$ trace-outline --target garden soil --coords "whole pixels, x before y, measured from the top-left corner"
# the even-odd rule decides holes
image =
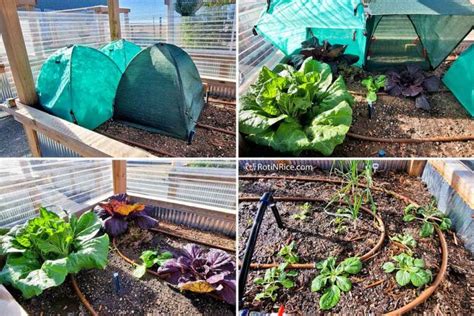
[[[411,287],[400,288],[396,283],[393,274],[385,274],[380,266],[402,250],[387,238],[399,233],[411,233],[418,243],[414,251],[415,256],[424,258],[427,267],[436,275],[440,268],[441,256],[439,241],[436,234],[431,238],[419,238],[419,223],[403,223],[401,214],[406,204],[382,192],[373,191],[379,214],[383,218],[388,235],[382,247],[373,258],[364,263],[360,273],[352,277],[353,289],[349,292],[342,295],[339,304],[330,312],[342,314],[352,313],[359,314],[379,314],[397,309],[415,299],[424,290]],[[321,217],[321,205],[315,205],[312,221],[296,223],[290,216],[298,206],[287,202],[278,204],[286,228],[282,230],[278,229],[270,213],[265,216],[257,243],[253,262],[282,262],[276,255],[281,246],[294,239],[297,245],[297,251],[301,258],[300,262],[310,262],[323,260],[329,256],[339,256],[339,261],[358,252],[352,248],[363,247],[357,243],[341,242],[357,233],[367,237],[367,248],[371,245],[374,236],[365,231],[355,230],[342,235],[331,232],[331,225],[328,219]],[[446,235],[449,252],[448,268],[446,278],[436,292],[423,304],[414,309],[410,314],[445,314],[467,315],[473,313],[472,296],[474,263],[473,258],[462,245],[462,241],[449,231]],[[321,294],[310,292],[311,281],[317,274],[317,270],[299,270],[295,287],[289,290],[280,290],[277,301],[254,301],[253,297],[262,289],[252,283],[255,278],[263,276],[265,270],[254,270],[250,272],[245,293],[244,306],[253,310],[264,310],[268,312],[276,312],[281,305],[285,306],[286,312],[298,315],[316,315],[321,313],[318,304]],[[258,180],[240,180],[240,196],[258,196],[269,190],[275,190],[274,196],[287,196],[330,197],[340,185],[317,182],[300,182],[291,180],[262,179]],[[421,204],[428,204],[431,198],[424,184],[417,178],[394,173],[375,175],[376,184],[405,195]],[[256,203],[241,202],[239,206],[239,231],[241,235],[239,242],[239,260],[243,259],[243,251],[249,235],[256,210]],[[318,170],[306,175],[322,176],[329,175]],[[297,175],[282,172],[277,175]]]
[[[175,157],[235,157],[235,145],[236,141],[235,136],[219,132],[197,127],[193,142],[188,146],[186,141],[173,138],[165,135],[154,133],[127,125],[122,122],[110,120],[97,128],[96,131],[100,133],[108,134],[156,148],[159,151],[164,151]],[[199,123],[235,132],[235,106],[229,105],[223,105],[211,102],[205,106],[198,121]]]
[[[235,307],[201,294],[183,293],[168,283],[148,274],[139,280],[132,275],[133,268],[111,248],[109,255],[109,263],[105,270],[95,270],[81,271],[76,277],[79,287],[99,315],[134,315],[157,314],[204,315],[235,315]],[[62,315],[72,316],[89,314],[73,291],[70,279],[58,287],[46,290],[41,296],[27,300],[23,299],[18,291],[9,288],[10,291],[27,312],[31,315]],[[139,231],[132,229],[123,237],[118,239],[118,245],[123,253],[132,259],[136,261],[143,250],[155,250],[176,252],[190,242],[164,234]],[[116,293],[113,280],[114,273],[118,273],[120,281],[120,291]],[[219,239],[220,236],[208,233],[205,240]],[[207,249],[210,247],[202,246]]]

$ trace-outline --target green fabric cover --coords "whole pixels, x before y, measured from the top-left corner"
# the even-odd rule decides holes
[[[125,121],[140,128],[182,139],[187,139],[190,133],[194,128],[204,104],[204,89],[199,73],[194,63],[188,54],[180,48],[170,44],[158,43],[143,50],[133,58],[121,78],[117,91],[114,117],[119,120]]]
[[[437,68],[467,35],[474,26],[474,5],[467,0],[373,0],[368,5],[369,18],[367,24],[368,43],[367,66],[368,70],[378,70],[408,63],[417,63],[426,68]]]
[[[36,87],[40,103],[43,108],[54,115],[89,129],[94,129],[112,117],[113,113],[113,104],[117,87],[122,73],[114,62],[100,51],[93,48],[79,45],[74,45],[59,50],[54,53],[44,62],[37,80]]]
[[[264,10],[255,27],[257,33],[270,42],[287,56],[291,55],[301,48],[301,43],[310,37],[309,29],[320,41],[327,40],[332,44],[344,44],[349,45],[345,53],[356,55],[360,57],[358,65],[362,65],[364,61],[366,40],[364,35],[365,25],[364,9],[360,0],[272,0],[268,10]]]
[[[140,46],[126,40],[122,39],[121,40],[113,41],[100,48],[100,52],[101,51],[112,59],[117,65],[122,72],[124,72],[126,68],[129,63],[141,50]]]
[[[442,79],[445,85],[451,90],[454,95],[469,113],[474,118],[474,45],[471,45],[453,64]]]

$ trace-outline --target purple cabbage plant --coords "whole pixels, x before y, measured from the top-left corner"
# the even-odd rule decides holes
[[[434,75],[425,73],[419,66],[413,65],[408,65],[398,72],[393,70],[387,72],[387,78],[385,90],[389,95],[396,96],[415,97],[415,107],[428,111],[431,109],[430,103],[426,97],[426,92],[435,92],[439,91],[440,85],[440,79]]]
[[[151,212],[151,207],[139,203],[131,204],[127,195],[125,194],[119,194],[112,197],[105,202],[101,202],[94,208],[94,212],[102,219],[102,226],[106,233],[112,237],[120,235],[127,231],[129,223],[133,222],[142,229],[150,229],[158,224],[157,220],[150,216]]]
[[[231,256],[222,250],[214,249],[207,251],[195,244],[187,244],[178,256],[167,261],[162,266],[158,268],[158,272],[162,278],[181,289],[199,293],[213,293],[217,295],[229,304],[235,305],[236,297],[236,288],[235,273],[236,267],[235,262]]]

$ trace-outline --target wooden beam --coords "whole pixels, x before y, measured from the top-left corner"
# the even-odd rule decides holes
[[[407,167],[407,171],[410,176],[414,176],[418,177],[422,175],[423,172],[427,162],[426,160],[411,160],[408,165]]]
[[[41,157],[41,151],[38,139],[37,132],[29,126],[25,125],[24,124],[24,129],[29,146],[33,157]]]
[[[111,39],[112,41],[122,39],[121,35],[120,16],[120,11],[119,0],[108,0],[108,7],[109,23],[110,33]]]
[[[113,160],[112,162],[113,182],[113,186],[114,194],[119,194],[126,193],[127,188],[126,165],[126,160]]]
[[[35,86],[22,31],[17,11],[16,2],[14,1],[0,1],[0,21],[3,40],[8,59],[12,72],[18,96],[22,103],[29,105],[36,105],[38,102],[38,98],[35,90]]]
[[[10,114],[19,122],[26,126],[30,127],[37,132],[40,132],[49,138],[57,142],[84,157],[114,157],[118,158],[135,157],[154,157],[153,155],[141,149],[130,146],[114,140],[110,138],[67,121],[21,103],[16,100],[16,107],[11,108],[4,104],[0,104],[0,109]]]

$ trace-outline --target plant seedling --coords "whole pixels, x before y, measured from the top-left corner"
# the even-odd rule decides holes
[[[412,250],[416,247],[416,241],[411,234],[398,234],[393,237],[390,237],[390,240],[397,242],[403,245],[407,248],[407,253],[412,254]]]
[[[284,259],[285,263],[291,264],[296,263],[299,261],[299,257],[296,253],[296,245],[295,241],[293,241],[288,245],[282,247],[278,253],[278,256],[282,257]]]
[[[396,262],[386,262],[382,267],[385,273],[391,273],[397,271],[395,278],[397,282],[400,286],[405,286],[411,283],[418,288],[432,281],[432,274],[430,270],[425,268],[425,263],[423,259],[413,258],[410,254],[402,253],[391,258]]]
[[[147,250],[142,252],[140,259],[142,260],[142,264],[137,265],[133,272],[134,277],[141,278],[145,274],[147,269],[152,267],[155,265],[160,266],[164,264],[168,260],[173,258],[173,255],[167,251],[159,254],[155,251]]]
[[[373,76],[370,76],[361,81],[361,83],[365,88],[366,86],[367,92],[366,99],[369,104],[374,104],[377,100],[377,92],[381,89],[385,87],[386,81],[386,76],[384,75],[379,75],[374,78]]]
[[[293,219],[300,220],[306,220],[311,211],[311,204],[307,202],[308,203],[304,203],[302,207],[300,212],[291,216]]]
[[[434,199],[429,205],[419,207],[415,205],[411,204],[407,206],[404,210],[403,215],[404,213],[403,220],[406,222],[410,222],[414,220],[422,221],[422,226],[420,232],[420,236],[424,238],[431,237],[433,234],[435,225],[439,227],[442,231],[446,231],[450,229],[452,224],[451,220],[438,209],[435,205]]]
[[[320,270],[320,274],[312,281],[311,290],[313,292],[319,292],[325,290],[319,301],[320,310],[329,310],[336,306],[340,299],[341,292],[347,292],[351,290],[352,284],[349,278],[349,275],[353,275],[359,273],[362,268],[362,261],[357,257],[351,257],[346,259],[336,266],[336,257],[328,257],[327,259],[316,264],[316,268]]]
[[[275,302],[277,298],[277,291],[282,287],[289,289],[295,286],[295,282],[290,278],[297,276],[297,271],[293,270],[285,272],[288,263],[283,263],[276,267],[267,269],[263,278],[256,278],[254,281],[255,284],[263,286],[263,291],[255,296],[255,300],[259,301],[268,298]]]

